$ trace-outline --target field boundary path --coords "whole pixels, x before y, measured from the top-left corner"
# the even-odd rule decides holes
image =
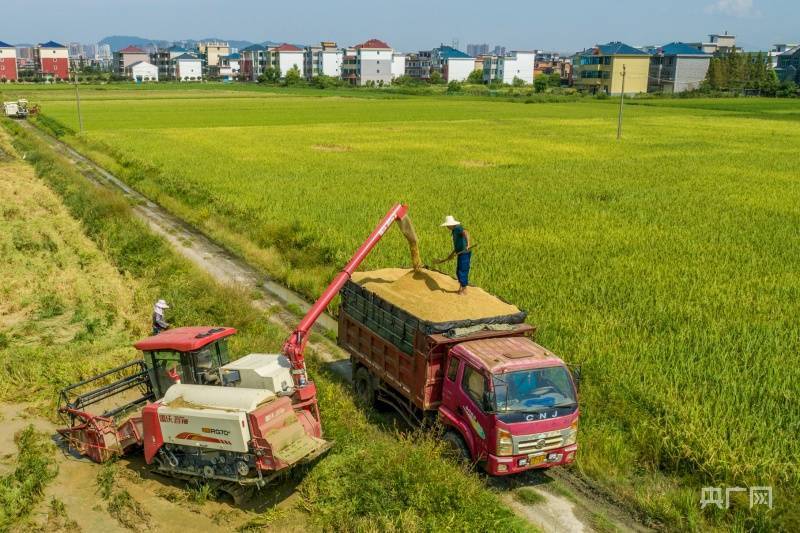
[[[270,314],[269,320],[289,330],[296,326],[297,316],[289,308],[299,309],[304,313],[311,305],[296,293],[275,282],[204,234],[130,187],[118,178],[69,146],[27,122],[21,122],[22,126],[72,163],[83,176],[99,186],[112,189],[122,193],[132,205],[133,212],[157,234],[165,238],[178,252],[222,284],[260,291],[262,298],[252,302],[259,309],[281,310]],[[516,513],[544,531],[554,533],[588,531],[644,531],[649,530],[615,502],[594,489],[587,482],[570,473],[553,471],[546,473],[532,473],[521,478],[490,480],[490,485],[503,492],[502,499]],[[351,367],[347,354],[328,341],[311,339],[310,343],[316,356],[323,360],[338,376],[349,382],[351,378]],[[522,487],[532,487],[542,498],[536,504],[526,504],[514,497],[514,490]],[[317,333],[337,332],[337,321],[327,313],[322,315],[315,326]]]

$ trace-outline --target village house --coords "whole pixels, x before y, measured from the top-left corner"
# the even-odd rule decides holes
[[[301,77],[305,77],[305,71],[304,52],[302,48],[286,43],[284,43],[276,47],[268,49],[271,66],[279,71],[281,78],[285,77],[287,72],[293,68],[296,67]]]
[[[202,81],[203,77],[203,61],[197,56],[190,53],[185,53],[175,58],[174,61],[176,65],[176,79],[180,81]]]
[[[439,72],[446,82],[455,81],[465,81],[468,77],[475,69],[475,62],[474,58],[461,51],[449,46],[442,45],[431,51],[431,70]]]
[[[594,94],[600,92],[611,95],[619,95],[623,90],[623,72],[624,74],[624,94],[633,94],[646,93],[648,89],[648,79],[650,68],[650,55],[638,49],[621,42],[611,42],[606,44],[599,45],[579,53],[573,58],[573,81],[574,87],[580,90]]]
[[[5,81],[16,81],[18,78],[16,49],[15,47],[0,40],[0,82]]]
[[[132,45],[113,53],[113,72],[118,75],[125,76],[128,71],[129,67],[136,63],[143,62],[150,62],[150,54],[141,48]]]
[[[34,50],[34,61],[36,70],[38,75],[45,79],[58,80],[69,80],[69,61],[68,50],[65,46],[53,41],[48,42],[37,46]]]
[[[158,67],[148,62],[142,61],[138,62],[134,63],[126,68],[126,72],[130,78],[138,83],[149,81],[159,81],[159,71]]]
[[[686,43],[674,42],[655,49],[651,55],[648,88],[649,92],[672,93],[678,93],[691,90],[696,90],[705,79],[709,66],[711,56]]]
[[[523,51],[513,51],[506,55],[494,55],[485,57],[483,65],[483,80],[488,83],[497,81],[507,84],[513,84],[515,79],[517,79],[526,84],[532,84],[535,61],[535,52]]]

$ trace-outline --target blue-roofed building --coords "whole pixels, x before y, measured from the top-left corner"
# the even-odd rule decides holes
[[[68,49],[61,44],[53,41],[49,41],[39,45],[34,50],[34,58],[36,71],[36,75],[47,80],[65,80],[69,79],[69,62]]]
[[[16,49],[13,45],[0,41],[0,82],[9,81],[14,81],[18,79],[17,56]]]
[[[239,53],[231,53],[225,56],[220,56],[219,61],[219,76],[224,80],[231,80],[236,79],[240,76],[241,54]]]
[[[795,46],[780,53],[777,58],[777,63],[776,72],[779,78],[783,82],[793,81],[796,83],[800,84],[800,46]]]
[[[438,71],[446,82],[453,81],[465,81],[475,68],[475,59],[467,54],[450,46],[442,45],[431,51],[430,67],[431,72]]]
[[[177,76],[175,59],[180,56],[189,52],[189,50],[181,46],[175,45],[168,48],[160,48],[150,55],[150,63],[158,67],[159,80],[175,80]]]
[[[691,44],[679,42],[673,42],[654,49],[651,53],[648,92],[675,93],[698,89],[706,77],[710,62],[711,54],[706,53]]]
[[[573,60],[573,81],[574,87],[582,91],[592,93],[605,93],[611,95],[617,95],[623,92],[623,84],[625,94],[647,93],[650,61],[650,55],[635,47],[617,41],[599,45],[576,54]]]
[[[239,62],[240,66],[240,77],[245,80],[256,81],[268,66],[268,56],[266,47],[260,44],[255,44],[239,50],[241,57]]]

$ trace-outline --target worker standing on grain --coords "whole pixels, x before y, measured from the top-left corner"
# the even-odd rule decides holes
[[[469,233],[462,226],[453,216],[447,215],[444,222],[441,226],[447,228],[451,231],[453,240],[453,250],[448,257],[438,262],[441,263],[451,260],[455,256],[457,260],[456,267],[456,276],[460,286],[458,294],[462,295],[466,294],[471,263],[471,246]]]
[[[152,334],[156,335],[169,328],[169,326],[164,317],[164,310],[170,308],[168,304],[163,299],[159,299],[154,305],[152,319]]]

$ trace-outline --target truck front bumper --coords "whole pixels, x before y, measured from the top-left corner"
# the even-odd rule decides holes
[[[546,468],[568,464],[574,462],[578,447],[577,443],[565,447],[543,452],[528,454],[509,456],[502,456],[488,455],[485,467],[487,471],[490,475],[501,476],[523,472],[529,470]]]

